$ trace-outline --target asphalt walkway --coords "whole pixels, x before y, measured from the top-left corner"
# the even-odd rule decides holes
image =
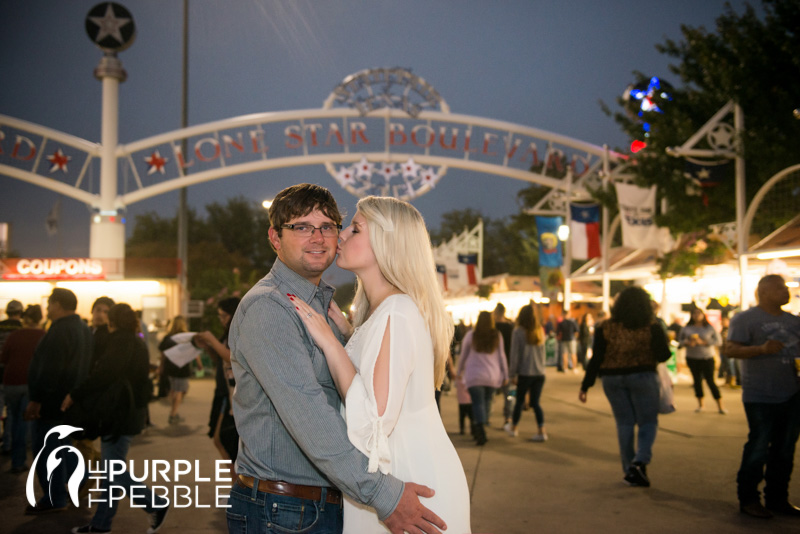
[[[462,460],[470,484],[473,533],[480,533],[665,532],[741,533],[746,532],[800,532],[800,519],[781,517],[766,521],[743,516],[737,509],[735,478],[747,429],[739,390],[721,388],[729,415],[719,415],[708,397],[706,412],[694,413],[695,401],[688,379],[676,384],[677,413],[661,417],[653,461],[648,470],[652,488],[633,488],[623,484],[613,419],[600,385],[590,390],[586,406],[576,399],[582,375],[549,371],[542,398],[550,440],[543,444],[526,441],[536,429],[532,411],[523,412],[519,438],[508,437],[501,429],[500,398],[496,398],[487,445],[479,449],[467,435],[458,435],[456,392],[443,396],[442,417]],[[208,379],[195,379],[181,411],[185,421],[177,425],[167,425],[168,406],[164,400],[151,403],[151,416],[155,426],[134,440],[129,456],[138,470],[146,459],[188,460],[200,467],[199,477],[214,477],[215,448],[205,433],[214,381]],[[0,533],[66,533],[72,527],[87,523],[92,511],[85,506],[35,518],[24,515],[26,474],[9,475],[10,457],[2,456],[0,462]],[[184,504],[191,498],[191,505],[173,508],[161,532],[227,533],[224,510],[215,506],[215,482],[193,482],[193,473],[171,484],[189,487],[180,491]],[[123,503],[114,523],[114,533],[145,533],[149,523],[146,514]],[[800,484],[796,475],[790,489],[796,504],[800,504]]]

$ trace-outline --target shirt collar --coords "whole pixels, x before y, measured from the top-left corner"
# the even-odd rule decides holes
[[[330,299],[335,289],[323,280],[320,280],[319,286],[312,283],[291,269],[277,257],[271,269],[272,275],[288,286],[292,293],[308,303],[312,301],[319,290],[322,293],[324,302],[329,302]]]

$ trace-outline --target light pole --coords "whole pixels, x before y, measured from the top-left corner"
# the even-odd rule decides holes
[[[118,142],[119,94],[119,84],[125,81],[127,75],[116,53],[130,47],[135,37],[135,26],[131,14],[121,5],[111,2],[106,2],[97,5],[90,10],[85,21],[86,31],[93,43],[103,50],[104,54],[94,72],[95,77],[103,83],[102,98],[100,204],[95,206],[90,229],[90,257],[122,259],[125,255],[125,229],[117,210],[122,206],[116,206],[117,188],[117,164],[116,151]]]

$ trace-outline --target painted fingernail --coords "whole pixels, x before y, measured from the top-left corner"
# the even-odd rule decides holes
[[[297,310],[299,310],[299,307],[296,307]]]

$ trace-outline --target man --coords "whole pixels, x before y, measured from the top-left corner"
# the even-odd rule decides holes
[[[22,327],[22,320],[23,306],[21,302],[17,300],[12,300],[7,304],[6,311],[7,318],[0,322],[0,350],[2,350],[5,341],[11,333]],[[11,435],[7,417],[3,426],[2,439],[2,454],[10,454],[11,448]],[[5,398],[5,391],[3,383],[4,366],[0,363],[0,415],[6,403]]]
[[[576,348],[576,337],[578,330],[577,324],[569,317],[567,312],[562,310],[562,319],[557,325],[556,330],[558,342],[557,372],[565,372],[565,362],[572,371],[577,373]]]
[[[48,436],[49,431],[60,424],[62,419],[61,404],[71,389],[87,377],[92,355],[92,339],[90,329],[76,313],[77,299],[73,292],[64,288],[55,288],[48,299],[47,315],[51,323],[50,328],[37,346],[30,366],[28,381],[30,402],[25,412],[25,420],[33,420],[33,450],[35,455],[41,451],[36,467],[36,472],[39,483],[45,494],[34,506],[27,506],[26,514],[31,515],[60,511],[67,507],[66,477],[76,465],[72,455],[61,453],[68,460],[58,463],[48,478],[50,454],[58,447],[70,445],[70,440],[55,433]]]
[[[436,527],[445,527],[441,519],[420,504],[418,496],[431,497],[433,490],[383,474],[367,472],[368,460],[348,441],[346,425],[338,413],[341,403],[324,357],[307,332],[287,294],[303,300],[325,317],[334,291],[320,277],[335,259],[341,216],[330,191],[316,185],[300,184],[279,192],[270,209],[269,239],[278,256],[269,274],[245,295],[232,321],[229,337],[232,365],[236,381],[233,403],[236,425],[240,435],[240,449],[236,464],[237,478],[229,496],[228,525],[230,533],[242,526],[258,525],[252,532],[263,533],[286,529],[330,533],[342,531],[342,490],[355,500],[373,508],[393,533],[411,532],[441,533]],[[339,336],[332,320],[328,321]]]
[[[800,339],[800,318],[780,309],[790,301],[790,294],[783,279],[778,275],[767,275],[759,281],[757,291],[758,305],[738,314],[731,320],[726,348],[727,357],[741,359],[742,387],[742,398],[749,427],[749,432],[737,478],[737,490],[741,512],[754,517],[769,519],[776,513],[800,517],[800,509],[788,502],[788,491],[797,439],[800,434],[800,390],[795,362],[800,356],[798,343]],[[764,490],[765,506],[761,504],[758,486],[762,480],[767,480]]]

